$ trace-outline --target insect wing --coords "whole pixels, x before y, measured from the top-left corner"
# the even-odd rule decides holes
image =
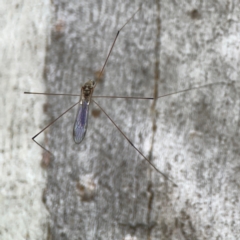
[[[85,134],[86,134],[88,121],[89,103],[85,100],[83,100],[83,102],[79,104],[79,106],[76,118],[74,125],[73,132],[73,136],[75,143],[79,144],[80,143],[81,143],[84,138]]]

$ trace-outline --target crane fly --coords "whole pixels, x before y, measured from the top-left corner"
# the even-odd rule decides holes
[[[186,89],[176,92],[169,93],[165,95],[159,96],[154,98],[152,97],[134,97],[112,96],[94,96],[93,93],[102,76],[107,63],[115,45],[117,39],[120,33],[123,29],[134,17],[141,9],[141,6],[126,22],[118,31],[111,46],[106,59],[96,81],[90,80],[84,84],[81,88],[81,94],[53,93],[26,92],[23,94],[30,94],[64,96],[80,97],[79,101],[71,106],[45,127],[32,137],[33,141],[44,150],[52,155],[53,154],[34,139],[60,118],[68,112],[77,105],[79,105],[74,124],[73,131],[73,139],[76,144],[80,144],[83,140],[85,136],[87,131],[89,110],[89,106],[92,100],[98,107],[107,117],[134,149],[159,173],[166,179],[174,184],[174,186],[177,186],[168,176],[157,168],[133,143],[120,128],[106,112],[93,98],[108,98],[116,99],[118,98],[127,99],[150,100],[156,100],[160,98],[169,96],[175,94],[186,92],[192,90],[206,87],[217,83],[206,84],[201,86]],[[224,82],[218,82],[219,84]]]

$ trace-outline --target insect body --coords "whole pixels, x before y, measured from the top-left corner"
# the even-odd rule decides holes
[[[95,83],[91,80],[87,82],[82,86],[81,91],[80,100],[74,104],[66,110],[59,116],[51,122],[34,136],[32,138],[33,141],[46,151],[50,153],[50,151],[48,150],[35,140],[35,138],[65,114],[77,105],[79,105],[73,129],[73,134],[74,142],[78,144],[82,142],[86,134],[88,122],[89,106],[92,100],[108,118],[119,131],[122,135],[139,154],[159,173],[166,179],[172,182],[167,175],[155,167],[155,165],[140,151],[126,135],[120,128],[106,112],[93,98],[103,97],[106,98],[113,98],[136,99],[153,100],[153,97],[133,97],[111,96],[94,96],[93,94],[94,90],[102,76],[104,70],[112,51],[120,32],[134,16],[138,12],[140,11],[140,7],[132,16],[118,31],[113,42],[106,59]],[[213,84],[207,84],[201,86],[185,89],[177,92],[169,93],[163,96],[155,96],[155,100],[164,97],[171,95],[189,91],[192,90],[207,87]],[[32,94],[53,95],[76,96],[80,96],[78,94],[46,93],[29,92],[25,92],[25,94]],[[217,84],[222,84],[221,82]]]
[[[90,80],[91,81],[86,82],[82,88],[81,89],[81,95],[79,103],[79,106],[76,118],[73,129],[73,136],[75,143],[79,144],[83,140],[87,130],[88,120],[89,106],[93,92],[95,84],[95,82]]]
[[[91,80],[85,83],[81,89],[81,91],[80,100],[65,111],[59,116],[34,136],[32,138],[33,141],[46,151],[50,153],[51,154],[52,153],[35,140],[35,138],[50,126],[54,123],[65,114],[77,105],[79,104],[79,106],[73,130],[73,136],[75,143],[79,144],[83,140],[86,133],[88,121],[89,104],[90,104],[93,92],[97,84],[100,80],[103,74],[103,72],[107,63],[120,32],[136,14],[140,11],[141,7],[127,20],[127,21],[118,31],[113,42],[106,59],[101,70],[98,75],[96,82],[95,82]],[[59,96],[61,95],[66,96],[78,96],[80,95],[72,94],[47,93],[29,92],[23,92],[26,94],[52,95]],[[94,96],[95,98],[99,97],[110,98],[117,98],[138,99],[152,99],[154,98],[132,97],[127,97],[107,96]],[[108,115],[104,112],[109,119],[113,122]],[[126,139],[126,136],[120,131],[123,135]],[[100,108],[101,110],[101,107],[94,101]]]

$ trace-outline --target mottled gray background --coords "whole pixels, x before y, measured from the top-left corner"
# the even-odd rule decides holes
[[[47,239],[180,239],[236,239],[240,238],[239,186],[240,182],[239,163],[239,109],[240,103],[238,82],[239,78],[239,26],[239,1],[148,1],[142,5],[142,9],[121,32],[107,66],[102,80],[96,88],[95,95],[141,96],[150,97],[215,82],[227,82],[213,86],[152,101],[148,100],[131,100],[95,99],[108,113],[132,141],[158,168],[169,176],[179,187],[175,187],[152,168],[129,144],[114,127],[104,114],[98,115],[96,104],[91,104],[88,132],[82,144],[76,145],[72,139],[72,130],[77,108],[72,110],[45,131],[40,142],[54,154],[55,158],[51,160],[44,154],[41,164],[47,173],[47,180],[42,199],[49,213],[48,227],[43,228],[47,233]],[[123,1],[52,1],[50,34],[46,38],[47,43],[43,74],[46,92],[79,94],[81,85],[89,79],[93,79],[101,68],[117,31],[140,5],[141,1],[122,2]],[[62,97],[50,96],[45,99],[43,108],[29,104],[29,109],[44,110],[45,120],[35,128],[29,138],[79,99],[75,97]],[[36,101],[44,98],[38,95],[30,97]],[[25,90],[40,91],[35,85]],[[37,161],[33,154],[27,161]]]

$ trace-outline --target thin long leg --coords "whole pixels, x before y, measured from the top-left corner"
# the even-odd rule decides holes
[[[101,78],[102,75],[106,65],[110,56],[114,46],[121,30],[125,27],[128,23],[135,15],[135,14],[139,12],[141,8],[141,5],[138,9],[127,21],[118,31],[111,47],[106,59],[104,64],[101,70],[101,71],[98,76],[96,83],[94,87],[95,88],[98,83],[100,78]]]
[[[157,99],[165,97],[172,95],[173,95],[189,91],[193,90],[197,90],[198,89],[207,87],[218,84],[228,84],[230,83],[222,82],[216,82],[214,83],[206,84],[201,86],[195,87],[190,88],[178,91],[179,92],[174,92],[163,95],[157,97]]]
[[[47,93],[33,92],[24,92],[24,94],[30,94],[41,95],[45,95],[52,96],[50,95],[57,96],[82,96],[79,94],[71,94],[57,93]]]
[[[165,173],[162,172],[154,166],[152,162],[146,157],[143,154],[131,141],[123,132],[107,113],[103,109],[99,104],[92,99],[92,100],[101,110],[108,118],[113,124],[120,132],[123,136],[130,144],[144,159],[159,173],[166,179],[173,183],[176,188],[177,186],[177,184],[176,184],[169,178],[168,177]]]
[[[109,98],[116,99],[114,98],[123,99],[131,99],[146,100],[152,100],[155,98],[151,97],[131,97],[125,96],[127,97],[123,96],[92,96],[92,98]]]
[[[232,84],[236,81],[232,81],[231,83],[227,82],[217,82],[203,85],[186,89],[181,90],[176,92],[169,93],[164,95],[158,96],[157,99],[166,97],[168,96],[177,94],[193,90],[196,90],[202,88],[208,87],[214,85],[220,84],[224,84],[229,85],[227,84]],[[81,96],[78,94],[73,94],[55,93],[49,93],[31,92],[24,92],[24,94],[32,94],[43,95],[47,95],[52,96],[50,95],[57,96],[74,96],[72,97]],[[116,96],[92,96],[92,98],[110,98],[114,99],[115,98],[138,99],[147,99],[151,100],[155,98],[149,97],[134,97]]]
[[[65,114],[79,103],[79,100],[78,102],[74,104],[60,115],[55,119],[51,122],[45,127],[34,136],[32,138],[33,141],[46,151],[52,155],[52,153],[41,145],[41,144],[36,141],[35,138],[39,135],[51,125],[55,122]]]
[[[152,100],[155,98],[151,97],[131,97],[125,96],[127,97],[123,96],[92,96],[92,98],[116,98],[129,99],[133,99]],[[56,93],[47,93],[31,92],[24,92],[24,94],[34,94],[38,95],[59,96],[74,96],[74,97],[78,96],[78,97],[82,95],[76,94],[72,94]]]

